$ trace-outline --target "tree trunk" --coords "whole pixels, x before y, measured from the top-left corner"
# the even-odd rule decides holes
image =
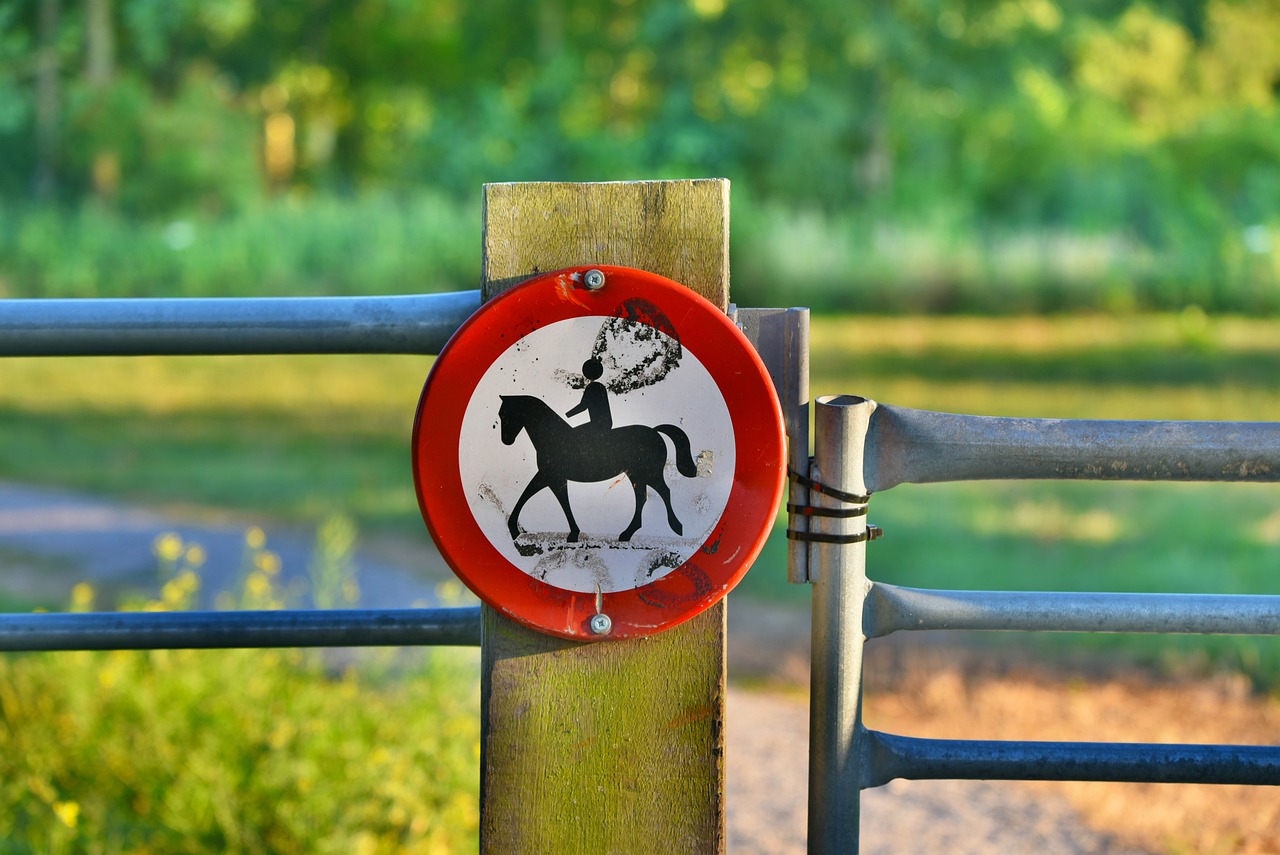
[[[86,79],[90,87],[96,90],[104,88],[111,82],[115,71],[115,39],[112,21],[112,8],[111,0],[85,0],[86,52]]]
[[[57,157],[59,145],[60,117],[60,74],[57,39],[61,11],[60,0],[40,0],[38,19],[39,50],[36,72],[36,164],[33,187],[36,198],[43,200],[51,199],[57,191]]]

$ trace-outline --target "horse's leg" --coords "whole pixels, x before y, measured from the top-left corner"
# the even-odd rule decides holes
[[[660,474],[652,483],[654,489],[662,499],[666,507],[669,525],[674,533],[678,536],[682,536],[683,532],[682,526],[673,509],[669,488]]]
[[[518,518],[522,509],[529,499],[538,492],[550,485],[545,475],[540,469],[531,480],[517,501],[508,519],[508,528],[513,541],[519,536],[520,531],[518,523]]]
[[[647,484],[631,475],[633,490],[635,497],[635,511],[629,526],[619,535],[619,540],[625,542],[630,540],[633,535],[640,527],[642,523],[642,511],[647,498]]]
[[[567,542],[573,543],[578,541],[580,531],[572,513],[568,494],[566,481],[561,480],[548,485],[559,502],[565,514],[569,527]]]

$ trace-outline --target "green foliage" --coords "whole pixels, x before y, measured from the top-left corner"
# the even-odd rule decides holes
[[[441,656],[395,682],[374,680],[352,671],[335,679],[302,654],[276,651],[160,651],[148,653],[64,653],[0,659],[0,784],[2,852],[57,852],[453,852],[476,847],[478,715],[465,669]]]
[[[822,235],[842,262],[815,290],[814,306],[983,310],[1120,305],[1275,311],[1280,291],[1280,228],[1271,203],[1280,187],[1280,8],[1275,0],[1096,0],[1068,5],[1052,0],[900,0],[867,6],[816,0],[801,10],[757,0],[458,2],[451,0],[358,3],[99,0],[80,6],[28,0],[0,11],[0,195],[17,200],[36,187],[74,208],[89,202],[141,222],[122,242],[145,244],[157,218],[187,222],[242,211],[252,234],[263,234],[257,206],[272,197],[413,189],[452,212],[485,181],[619,179],[727,175],[775,222],[763,237],[784,246],[788,220],[827,220]],[[752,283],[777,282],[776,265],[745,252],[738,267]],[[1080,251],[1095,270],[1098,246],[1108,247],[1104,273],[1081,285],[1072,258]],[[1058,258],[1001,265],[1010,244],[1017,256],[1035,244],[1052,244]],[[145,254],[117,273],[121,281],[154,280],[156,260]],[[886,231],[926,241],[925,271]],[[279,271],[297,259],[254,256],[253,271]],[[26,269],[11,289],[38,292],[40,270]],[[62,11],[49,29],[40,22],[50,9]]]
[[[143,79],[125,74],[106,87],[75,87],[68,104],[68,129],[77,143],[69,149],[68,166],[96,187],[101,200],[126,214],[151,218],[186,212],[211,214],[237,210],[258,197],[257,124],[234,104],[227,82],[204,67],[196,67],[186,74],[173,97],[157,101]]]
[[[248,209],[233,217],[197,213],[141,224],[92,204],[70,213],[49,207],[0,207],[0,297],[347,295],[434,292],[478,286],[479,205],[460,203],[429,193],[402,200],[389,195],[283,199]]]
[[[353,559],[357,535],[354,523],[347,516],[333,515],[324,521],[317,530],[317,548],[308,568],[313,600],[316,607],[324,609],[353,606],[359,601],[360,591]]]
[[[319,656],[297,651],[249,650],[61,653],[0,657],[0,852],[333,853],[449,853],[477,847],[479,725],[474,657],[453,651],[362,658],[335,676]],[[140,605],[148,610],[186,608],[200,582],[190,566],[201,558],[173,537],[156,542],[162,565],[172,572],[161,599]],[[257,577],[270,589],[272,574],[257,570],[249,576],[244,597],[257,603],[283,596],[249,589]],[[95,593],[85,584],[73,593],[73,609],[89,610]]]

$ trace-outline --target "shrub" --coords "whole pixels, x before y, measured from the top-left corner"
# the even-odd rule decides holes
[[[215,852],[329,853],[443,853],[476,849],[478,822],[478,695],[474,655],[457,651],[371,654],[337,672],[317,654],[294,650],[167,651],[33,654],[0,658],[0,853],[192,853]],[[160,599],[142,604],[148,610],[181,608],[192,601],[200,580],[188,565],[171,574]],[[75,589],[72,608],[87,611],[95,593],[85,584]]]

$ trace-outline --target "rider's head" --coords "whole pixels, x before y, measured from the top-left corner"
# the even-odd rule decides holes
[[[589,380],[592,381],[599,379],[603,372],[603,366],[600,360],[593,357],[587,360],[583,365],[582,370],[583,375]]]

